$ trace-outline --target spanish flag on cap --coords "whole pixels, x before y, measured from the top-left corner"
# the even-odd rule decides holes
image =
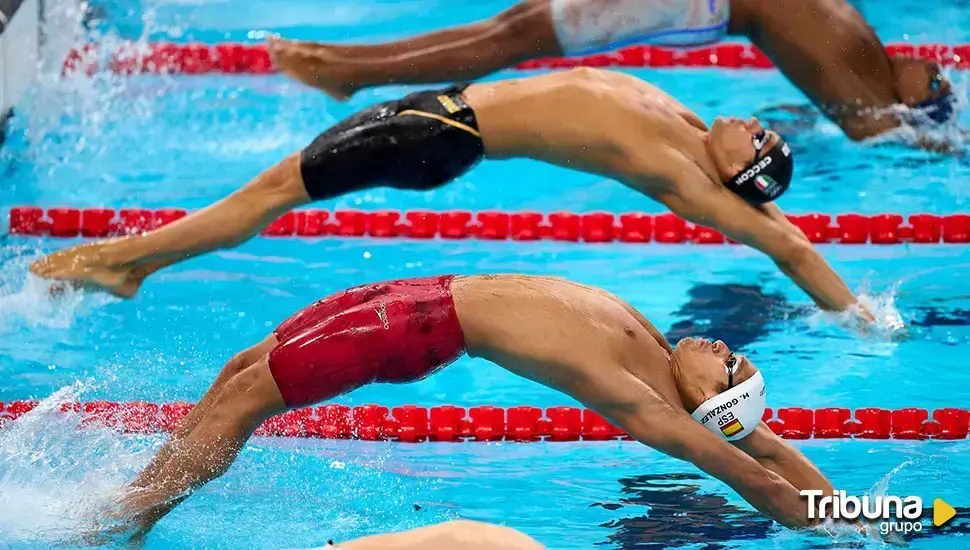
[[[720,429],[725,436],[730,437],[740,432],[744,429],[742,425],[738,419],[736,419],[721,427]]]

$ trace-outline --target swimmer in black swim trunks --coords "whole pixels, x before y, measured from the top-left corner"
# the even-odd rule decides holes
[[[415,93],[400,100],[372,106],[328,129],[302,151],[283,160],[228,197],[181,220],[145,234],[71,248],[35,262],[30,270],[43,277],[96,285],[125,298],[135,295],[146,276],[164,267],[211,250],[236,246],[254,235],[287,210],[304,204],[378,186],[415,190],[434,189],[467,172],[482,159],[527,158],[610,177],[657,200],[688,221],[714,228],[727,236],[764,252],[824,310],[857,310],[864,320],[873,320],[836,273],[772,201],[789,188],[793,167],[792,152],[779,134],[764,130],[756,119],[718,118],[710,128],[695,114],[662,90],[627,74],[593,69],[579,69],[527,78]]]

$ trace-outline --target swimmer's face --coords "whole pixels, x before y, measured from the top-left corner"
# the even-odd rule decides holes
[[[929,100],[941,98],[951,93],[952,89],[950,82],[942,75],[939,63],[925,60],[901,57],[894,57],[892,61],[893,69],[896,80],[897,93],[900,99],[905,105],[913,107]]]
[[[729,380],[736,386],[752,377],[758,370],[744,355],[734,354],[721,339],[714,342],[701,338],[684,338],[677,343],[674,353],[678,373],[677,378],[679,392],[687,410],[693,410],[703,402],[729,389]],[[728,365],[734,365],[733,376],[729,377],[727,370]]]
[[[756,118],[751,118],[747,120],[733,117],[718,117],[712,126],[708,136],[707,146],[719,175],[722,181],[728,182],[754,161],[759,145],[762,156],[778,142],[780,137],[777,133],[765,130]]]

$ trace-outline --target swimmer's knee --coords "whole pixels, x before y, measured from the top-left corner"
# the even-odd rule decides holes
[[[220,390],[213,409],[216,415],[223,417],[248,418],[261,418],[275,413],[285,408],[269,369],[268,364],[268,355],[265,355],[257,361],[243,368],[229,379]]]
[[[260,202],[272,207],[302,204],[310,201],[302,177],[300,165],[300,152],[287,157],[275,166],[263,172],[253,180],[241,191],[244,195],[257,197]]]
[[[248,358],[246,350],[235,355],[224,365],[217,378],[225,383],[232,379],[250,365],[252,361]]]
[[[551,17],[549,11],[548,0],[525,0],[485,21],[490,26],[489,33],[499,37],[500,45],[522,43],[522,48],[531,53],[541,54],[552,53],[560,53]],[[556,52],[549,51],[549,46],[555,46]]]
[[[220,372],[218,379],[226,381],[238,374],[248,367],[262,358],[278,343],[275,334],[272,334],[257,344],[237,353],[232,357],[228,361]]]

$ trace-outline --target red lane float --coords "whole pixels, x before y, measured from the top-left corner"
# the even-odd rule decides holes
[[[527,406],[505,408],[490,406],[461,407],[446,405],[428,408],[412,405],[389,407],[377,405],[350,406],[339,404],[293,410],[269,419],[255,433],[261,436],[373,440],[394,440],[402,442],[441,441],[602,441],[632,438],[592,410],[572,407],[552,407],[545,409]],[[782,408],[775,411],[766,408],[763,419],[774,432],[786,439],[844,439],[953,440],[966,439],[970,430],[970,410],[947,408],[931,411],[919,408],[889,409],[863,408],[853,411],[847,408]],[[171,403],[93,401],[84,403],[66,403],[59,408],[61,412],[82,415],[80,426],[104,426],[126,433],[170,433],[192,409],[192,404],[179,402]],[[5,404],[0,401],[0,427],[31,411],[38,403],[31,401],[13,401]]]
[[[264,44],[229,43],[212,45],[198,43],[178,44],[160,42],[148,44],[125,43],[108,52],[100,52],[97,44],[89,43],[72,50],[64,60],[63,73],[82,72],[90,76],[103,67],[115,74],[128,75],[139,73],[160,74],[267,74],[275,71]],[[515,66],[515,70],[564,69],[584,67],[722,68],[727,69],[772,69],[774,64],[755,46],[736,43],[724,43],[708,47],[684,50],[642,45],[629,46],[605,53],[584,56],[543,58],[528,61]],[[944,66],[970,70],[970,45],[916,44],[889,44],[886,48],[889,54],[933,60]]]
[[[603,212],[584,213],[554,212],[546,215],[537,212],[463,211],[436,212],[421,210],[403,212],[391,210],[369,212],[353,210],[303,210],[287,212],[260,233],[267,237],[366,237],[379,238],[516,240],[523,241],[549,240],[591,243],[623,242],[630,243],[689,243],[710,245],[731,242],[718,232],[706,227],[693,225],[670,213],[654,215],[639,213],[614,214]],[[970,215],[882,214],[867,216],[856,214],[831,215],[809,214],[787,216],[814,243],[855,244],[947,243],[952,244],[970,243]],[[142,233],[176,221],[187,215],[187,210],[169,208],[157,210],[134,208],[117,210],[102,208],[61,208],[17,207],[10,210],[10,234],[34,236],[99,238]]]

